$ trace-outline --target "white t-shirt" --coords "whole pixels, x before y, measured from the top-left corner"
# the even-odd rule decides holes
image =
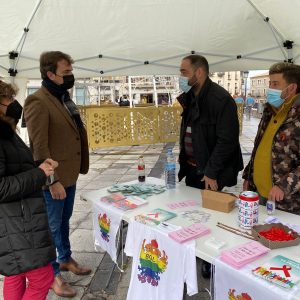
[[[155,228],[131,220],[129,224],[125,248],[125,253],[133,258],[131,277],[129,288],[127,296],[127,300],[147,299],[148,300],[181,300],[183,296],[184,281],[187,285],[187,292],[190,296],[198,293],[197,277],[196,270],[195,243],[194,241],[184,244],[180,244],[171,239],[164,233]]]
[[[100,202],[93,205],[93,214],[94,236],[95,246],[99,247],[106,251],[110,255],[112,260],[115,262],[117,261],[117,247],[118,245],[117,236],[122,218],[122,214],[115,209],[104,204]]]

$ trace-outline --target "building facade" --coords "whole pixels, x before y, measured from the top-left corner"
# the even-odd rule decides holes
[[[264,74],[253,76],[250,79],[250,92],[252,96],[256,99],[256,102],[261,103],[265,103],[266,101],[266,96],[267,90],[269,87],[269,75],[268,73],[264,73]]]
[[[156,76],[124,76],[114,77],[110,76],[89,78],[76,80],[72,93],[73,99],[78,105],[93,105],[116,104],[125,99],[131,100],[133,106],[142,104],[155,105],[160,105],[164,104],[171,105],[176,101],[176,98],[180,93],[178,81],[178,75],[160,75]],[[210,78],[228,91],[232,96],[239,95],[243,95],[244,87],[244,83],[243,72],[236,71],[230,72],[215,72],[210,74]],[[27,85],[27,94],[31,94],[37,90],[40,86],[41,80],[30,80]]]

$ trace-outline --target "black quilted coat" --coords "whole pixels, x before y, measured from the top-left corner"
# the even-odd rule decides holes
[[[4,116],[0,114],[0,274],[8,276],[18,274],[41,267],[46,265],[56,257],[55,250],[49,229],[45,205],[42,193],[42,187],[45,182],[46,177],[43,171],[35,166],[30,150],[12,129],[6,121]]]

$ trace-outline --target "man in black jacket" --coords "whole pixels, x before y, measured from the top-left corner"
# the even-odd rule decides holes
[[[243,163],[239,140],[239,125],[236,105],[233,99],[227,91],[216,83],[212,82],[208,76],[209,72],[209,66],[205,57],[198,55],[191,55],[186,57],[182,60],[180,69],[181,75],[179,79],[179,87],[184,93],[177,98],[183,109],[180,136],[180,151],[179,158],[180,168],[178,176],[180,181],[185,177],[186,185],[193,187],[202,189],[221,190],[225,186],[232,186],[236,184],[238,172],[243,169]],[[205,263],[202,269],[204,277],[209,276],[209,269]]]

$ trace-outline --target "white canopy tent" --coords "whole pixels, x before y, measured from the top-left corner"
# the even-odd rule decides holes
[[[300,21],[299,16],[300,0],[25,0],[0,0],[1,21],[0,32],[0,76],[17,76],[14,78],[40,78],[38,57],[43,51],[58,50],[71,54],[75,61],[74,72],[77,78],[111,75],[139,75],[178,74],[180,61],[184,56],[194,53],[206,56],[212,71],[267,69],[272,63],[285,60],[300,64]]]

